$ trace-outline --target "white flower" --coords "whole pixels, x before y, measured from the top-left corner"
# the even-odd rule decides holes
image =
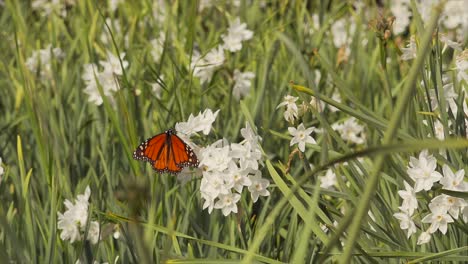
[[[427,150],[423,150],[420,154],[418,159],[411,157],[410,158],[409,166],[407,170],[408,175],[412,178],[415,182],[414,190],[416,193],[422,190],[429,191],[432,187],[433,183],[438,181],[443,177],[439,172],[435,171],[437,164],[436,159],[432,155],[428,155]]]
[[[406,230],[407,228],[407,238],[408,238],[413,234],[416,232],[416,227],[410,215],[405,212],[401,212],[397,213],[393,214],[395,215],[392,215],[400,221],[400,227],[402,230]]]
[[[109,8],[111,12],[115,12],[116,8],[117,10],[118,5],[124,2],[124,0],[109,0]]]
[[[414,210],[418,208],[418,202],[416,198],[416,194],[413,188],[405,181],[404,180],[405,190],[405,191],[402,190],[398,191],[399,196],[403,199],[402,206],[399,207],[400,210],[406,213],[408,213],[409,216],[413,215],[414,211]]]
[[[223,47],[223,48],[232,52],[238,51],[242,49],[242,41],[248,40],[252,38],[253,34],[253,32],[247,29],[247,25],[244,23],[240,23],[240,18],[236,18],[235,20],[230,22],[230,26],[229,26],[227,35],[222,34],[224,35],[221,36],[224,42]]]
[[[26,59],[25,65],[32,73],[36,73],[40,70],[39,74],[41,79],[43,80],[52,79],[52,66],[51,62],[52,58],[59,60],[63,59],[64,55],[63,51],[59,48],[54,48],[49,44],[46,48],[34,51],[30,57]]]
[[[351,117],[341,124],[337,122],[331,126],[334,130],[338,131],[343,140],[351,142],[357,144],[361,144],[365,143],[366,136],[364,132],[364,127],[358,124],[355,117]]]
[[[461,46],[462,46],[461,44],[453,41],[445,34],[441,34],[443,33],[439,34],[439,39],[440,41],[445,43],[445,45],[453,49],[461,51],[462,50]],[[445,47],[444,48],[445,50]]]
[[[342,100],[341,97],[340,93],[338,91],[334,91],[334,93],[332,95],[331,99],[332,99],[337,102],[341,103]],[[339,109],[331,105],[328,105],[329,108],[331,112],[335,112],[339,111]]]
[[[421,221],[424,223],[431,223],[431,225],[428,231],[431,233],[433,233],[439,230],[444,234],[446,233],[448,223],[450,223],[454,222],[454,221],[451,216],[447,213],[445,206],[439,204],[435,204],[431,203],[429,206],[431,213],[425,216]]]
[[[232,161],[229,165],[228,173],[233,183],[233,187],[238,193],[242,193],[243,187],[245,186],[249,187],[252,183],[251,179],[248,177],[251,170],[250,168],[244,169],[240,168],[233,162]]]
[[[125,60],[124,61],[125,53],[121,53],[119,57],[118,57],[114,55],[109,51],[107,51],[107,57],[108,57],[107,61],[100,61],[101,66],[104,68],[104,72],[114,73],[114,74],[118,75],[122,75],[123,73],[122,66],[125,70],[127,68],[129,63]],[[121,64],[120,60],[121,62],[122,60],[122,65]]]
[[[427,231],[423,232],[422,232],[418,238],[417,244],[420,245],[424,244],[429,242],[431,238],[431,234]]]
[[[219,147],[215,146],[216,143],[208,147],[204,148],[200,151],[200,167],[202,167],[204,171],[222,171],[228,168],[231,158],[229,154],[230,149],[229,146]]]
[[[192,56],[191,68],[193,69],[193,75],[198,78],[199,78],[201,83],[205,83],[211,80],[213,74],[216,69],[223,64],[225,60],[223,47],[219,46],[216,48],[214,48],[207,53],[205,57],[202,58],[197,52],[194,52]]]
[[[411,60],[415,58],[416,58],[417,52],[417,48],[414,36],[411,36],[410,40],[406,48],[401,48],[402,53],[401,58],[403,60]]]
[[[189,137],[195,133],[200,132],[206,135],[208,135],[214,122],[215,121],[220,110],[213,113],[211,109],[205,109],[204,113],[199,112],[197,116],[190,115],[187,122],[180,122],[175,125],[175,128],[178,134],[178,135],[182,134]]]
[[[333,23],[331,27],[331,31],[333,36],[333,42],[336,48],[340,48],[343,46],[349,46],[349,45],[351,41],[351,36],[353,36],[355,31],[356,26],[354,22],[344,18],[337,20]]]
[[[443,185],[443,189],[451,190],[455,191],[466,192],[468,191],[468,183],[464,181],[465,172],[464,169],[462,169],[458,171],[454,174],[450,168],[450,167],[445,164],[444,164],[442,168],[443,172],[443,178],[439,182]]]
[[[319,177],[320,182],[320,186],[321,188],[330,189],[335,185],[337,184],[336,174],[334,173],[332,169],[328,169],[325,175]]]
[[[261,154],[260,150],[256,149],[252,149],[250,145],[244,144],[246,145],[232,143],[234,144],[231,144],[231,151],[230,156],[234,158],[238,158],[242,169],[245,169],[250,168],[254,170],[258,170],[258,162],[261,158]]]
[[[251,196],[254,203],[258,200],[259,196],[269,196],[270,194],[268,190],[266,189],[269,185],[270,183],[268,180],[261,177],[261,172],[257,171],[255,174],[250,176],[251,184],[247,189],[251,192]]]
[[[390,8],[392,12],[395,17],[395,20],[393,26],[393,32],[398,35],[399,34],[404,33],[406,29],[410,23],[410,18],[412,14],[410,10],[410,4],[408,0],[399,0],[395,1],[392,1],[391,4],[391,8]]]
[[[227,193],[229,194],[224,194],[220,195],[219,200],[215,203],[214,208],[219,209],[221,209],[224,216],[228,216],[231,212],[236,213],[237,213],[237,205],[236,203],[240,200],[241,196],[239,194],[235,193]]]
[[[432,206],[441,208],[441,211],[445,211],[449,213],[454,219],[458,219],[459,214],[461,210],[468,205],[465,200],[447,195],[443,194],[440,195],[432,199],[430,203],[430,208],[432,204]]]
[[[100,234],[100,229],[99,222],[95,221],[91,221],[89,225],[88,233],[87,238],[92,244],[96,244],[99,240]]]
[[[240,98],[245,96],[249,93],[251,86],[251,81],[254,77],[255,79],[255,74],[252,72],[240,72],[237,68],[234,72],[234,85],[232,93],[234,98],[237,100],[240,100]]]
[[[84,229],[86,225],[88,217],[88,208],[89,204],[88,202],[90,195],[90,190],[89,185],[86,189],[84,194],[78,195],[75,204],[68,200],[65,200],[64,204],[67,209],[63,214],[58,211],[58,221],[57,226],[59,230],[62,230],[60,236],[62,240],[70,240],[71,243],[80,239],[81,235],[80,230]]]
[[[68,214],[61,214],[59,211],[58,215],[58,219],[57,228],[61,231],[60,238],[64,241],[69,239],[71,244],[72,243],[76,241],[81,239],[81,237],[79,227],[75,222],[73,218]]]
[[[444,140],[445,138],[445,133],[443,124],[438,120],[435,120],[433,124],[434,128],[434,133],[436,138],[440,140]],[[427,127],[428,126],[428,122],[427,120],[423,120],[423,125],[424,123]],[[451,125],[451,121],[449,119],[449,126]],[[431,137],[430,133],[428,136],[429,137]]]
[[[298,97],[294,97],[289,95],[287,95],[284,97],[284,101],[279,104],[276,109],[280,108],[282,106],[286,106],[286,111],[284,112],[284,116],[285,120],[291,123],[293,123],[295,118],[299,117],[298,116],[298,107],[295,102],[298,100]]]
[[[163,90],[163,89],[160,83],[164,81],[164,75],[160,75],[159,78],[159,80],[153,83],[150,83],[151,87],[151,90],[154,95],[157,99],[161,99],[161,94]]]
[[[458,94],[454,92],[454,88],[452,83],[448,83],[448,84],[443,85],[442,89],[443,91],[443,95],[446,102],[445,103],[445,111],[448,111],[449,107],[450,107],[455,116],[458,110],[458,107],[456,102],[458,98]],[[439,96],[437,95],[436,94],[435,90],[430,90],[431,105],[433,109],[437,109],[439,105]]]
[[[154,62],[158,63],[162,55],[164,47],[165,39],[165,34],[162,32],[160,32],[159,37],[151,40],[150,43],[152,47],[151,50],[151,54],[153,58]]]
[[[318,113],[323,112],[324,108],[325,108],[325,104],[320,100],[315,97],[312,96],[311,99],[310,103],[309,103],[311,107],[315,109]]]
[[[84,64],[84,73],[82,74],[82,78],[85,82],[86,86],[84,92],[89,95],[88,101],[100,106],[103,102],[103,98],[102,98],[98,87],[101,86],[103,94],[107,97],[110,97],[112,103],[113,102],[112,93],[120,89],[117,81],[113,75],[123,75],[122,65],[124,69],[128,67],[128,62],[122,59],[125,55],[123,52],[120,56],[122,62],[121,66],[119,58],[108,52],[109,61],[100,61],[101,66],[104,68],[103,71],[99,71],[97,66],[94,64]]]
[[[312,127],[306,129],[303,124],[302,122],[297,128],[297,129],[293,127],[288,127],[288,129],[289,133],[294,137],[291,139],[290,146],[297,144],[300,151],[304,152],[305,150],[305,144],[307,143],[312,144],[316,144],[316,140],[309,135],[316,129]]]

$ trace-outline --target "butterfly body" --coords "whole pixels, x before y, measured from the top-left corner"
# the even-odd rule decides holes
[[[159,173],[166,173],[166,172],[175,174],[180,172],[185,167],[198,167],[199,161],[191,147],[175,134],[174,129],[170,129],[162,133],[154,136],[148,139],[139,145],[133,154],[133,159],[146,161],[151,163],[153,169]]]

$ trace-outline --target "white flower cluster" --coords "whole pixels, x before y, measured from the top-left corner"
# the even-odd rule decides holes
[[[410,1],[408,0],[396,0],[391,2],[391,8],[390,6],[391,11],[395,17],[395,20],[393,24],[393,32],[398,35],[399,34],[403,33],[407,30],[406,29],[410,23],[410,19],[412,15],[410,5]]]
[[[128,62],[124,60],[125,53],[120,54],[120,59],[112,54],[111,52],[107,52],[108,60],[99,62],[103,68],[102,72],[98,70],[98,66],[95,64],[84,64],[84,72],[82,75],[82,79],[86,82],[86,87],[83,91],[89,96],[88,101],[93,103],[97,105],[101,105],[103,103],[103,99],[100,94],[98,86],[101,86],[104,95],[110,97],[111,101],[114,99],[111,96],[113,92],[119,90],[119,85],[114,75],[121,76],[123,73],[122,66],[125,69],[128,67]],[[120,60],[122,60],[122,65],[120,65]]]
[[[207,147],[198,147],[189,141],[189,137],[198,132],[202,132],[206,135],[210,132],[212,124],[216,118],[219,110],[214,113],[209,108],[197,116],[190,115],[188,122],[177,123],[175,127],[180,137],[193,147],[200,161],[200,170],[202,177],[200,189],[202,197],[204,201],[203,209],[208,209],[209,214],[215,209],[221,209],[225,217],[231,213],[237,213],[237,203],[240,199],[244,186],[248,189],[254,202],[257,202],[259,196],[268,196],[270,192],[266,189],[269,185],[269,181],[261,177],[260,165],[262,165],[261,158],[262,157],[259,142],[261,138],[255,134],[251,127],[247,123],[245,128],[241,128],[241,134],[244,139],[241,143],[230,143],[225,139],[219,140]],[[186,167],[180,175],[185,178],[188,169]]]
[[[225,58],[224,51],[227,50],[231,52],[241,51],[242,47],[242,42],[252,38],[253,32],[247,29],[247,25],[245,23],[241,23],[239,17],[230,22],[230,26],[228,29],[228,33],[221,36],[224,42],[224,43],[211,50],[203,57],[198,51],[194,51],[191,62],[191,67],[193,70],[193,75],[198,78],[202,84],[210,81],[216,69],[225,62]],[[234,83],[233,96],[238,100],[249,92],[251,85],[251,80],[256,76],[251,72],[240,72],[237,68],[234,72]]]
[[[254,77],[255,79],[255,74],[252,72],[240,72],[237,68],[234,72],[234,85],[232,93],[234,98],[237,100],[240,100],[240,98],[245,96],[249,93],[251,85],[251,81]]]
[[[464,182],[464,177],[465,173],[463,169],[453,173],[449,166],[444,164],[442,168],[443,175],[436,170],[437,162],[433,156],[428,154],[426,149],[419,154],[419,158],[411,157],[407,171],[408,174],[415,182],[414,188],[405,181],[405,190],[398,191],[399,196],[404,200],[399,208],[400,212],[393,214],[400,222],[400,228],[407,231],[408,238],[417,231],[416,226],[412,218],[414,212],[418,207],[418,201],[415,194],[421,191],[429,191],[435,182],[439,182],[443,187],[443,189],[461,192],[468,192],[468,183]],[[441,194],[432,199],[428,206],[430,213],[423,217],[421,222],[430,224],[429,228],[421,233],[418,239],[418,245],[429,242],[432,234],[438,230],[444,235],[447,231],[448,224],[453,222],[457,219],[462,211],[464,223],[468,222],[468,213],[466,209],[468,204],[464,199],[450,196],[445,194]]]
[[[221,36],[224,42],[223,49],[228,50],[231,52],[241,51],[242,47],[242,41],[248,40],[253,37],[253,32],[247,29],[247,25],[240,22],[240,18],[237,17],[234,21],[231,21],[228,29],[228,33]]]
[[[49,44],[45,49],[41,49],[33,52],[31,56],[25,62],[26,66],[31,72],[36,73],[40,70],[39,75],[42,80],[52,79],[52,73],[51,58],[59,59],[63,59],[65,55],[60,48],[54,48]]]
[[[297,119],[305,114],[310,110],[313,114],[315,110],[316,112],[323,112],[328,105],[328,109],[332,112],[338,111],[338,109],[330,105],[325,104],[324,102],[312,96],[310,102],[303,101],[301,104],[297,105],[296,102],[299,98],[298,97],[294,97],[290,95],[286,95],[283,100],[276,108],[276,109],[280,108],[284,106],[286,109],[283,115],[286,121],[290,123],[294,123],[296,119]],[[339,94],[335,92],[331,98],[338,102],[342,102]]]
[[[65,241],[68,240],[72,243],[81,239],[85,232],[88,219],[88,215],[89,199],[91,192],[89,186],[87,186],[84,194],[78,195],[74,203],[73,203],[67,199],[64,203],[67,210],[63,214],[59,212],[58,215],[58,229],[61,230],[60,238]],[[88,240],[93,244],[97,243],[99,239],[100,229],[99,222],[95,221],[90,221],[86,238]]]
[[[351,117],[347,119],[343,122],[344,123],[339,122],[332,124],[332,128],[339,133],[343,140],[353,143],[357,144],[361,144],[365,143],[366,139],[365,129],[363,125],[358,124],[356,119],[355,117]]]
[[[212,78],[213,74],[217,68],[223,64],[225,60],[224,52],[223,47],[219,46],[211,50],[203,57],[195,50],[192,56],[191,68],[193,69],[193,75],[198,78],[199,78],[201,83],[209,82]]]

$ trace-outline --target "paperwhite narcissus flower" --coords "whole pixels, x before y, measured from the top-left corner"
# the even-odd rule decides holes
[[[438,181],[443,177],[439,172],[435,171],[437,164],[436,159],[432,155],[428,155],[427,149],[420,153],[419,159],[413,158],[415,157],[410,157],[410,162],[407,171],[408,174],[415,182],[414,190],[416,193],[422,190],[426,190],[427,191],[431,189],[433,185],[433,183]]]
[[[315,97],[311,97],[311,99],[310,104],[309,102],[310,107],[314,108],[318,113],[323,112],[324,108],[325,108],[325,104],[320,100]]]
[[[223,48],[232,52],[238,51],[242,49],[242,41],[248,40],[252,38],[253,34],[253,32],[252,31],[247,29],[247,25],[244,23],[240,23],[240,18],[236,18],[235,20],[230,22],[230,25],[228,29],[228,32],[225,36],[224,34],[221,36],[224,42],[223,47]]]
[[[465,172],[464,169],[462,169],[458,171],[454,174],[450,168],[450,167],[445,164],[444,164],[442,168],[443,172],[443,178],[439,182],[443,185],[443,189],[455,191],[466,192],[468,191],[468,183],[464,181]]]
[[[337,102],[341,103],[341,96],[339,92],[337,91],[335,91],[332,95],[331,99],[332,99]],[[339,109],[331,105],[328,105],[329,109],[331,112],[335,112],[339,111]]]
[[[351,44],[351,40],[352,40],[351,36],[353,36],[356,28],[355,22],[352,20],[344,18],[337,20],[333,23],[331,27],[331,31],[333,36],[333,42],[336,48],[340,48],[344,46],[348,46]]]
[[[407,238],[408,238],[413,234],[416,232],[416,227],[410,215],[405,212],[400,212],[398,213],[394,213],[396,214],[392,215],[400,221],[400,228],[403,230],[407,230]]]
[[[291,146],[298,143],[298,147],[301,152],[305,152],[305,144],[307,143],[312,144],[316,144],[316,140],[309,135],[316,129],[312,127],[306,129],[303,124],[302,122],[297,128],[297,129],[293,127],[288,127],[289,134],[290,133],[293,137],[291,140],[290,145]]]
[[[447,213],[446,209],[446,205],[440,204],[436,204],[430,203],[429,206],[431,213],[425,216],[421,221],[424,223],[430,223],[431,225],[428,231],[431,233],[437,232],[435,231],[440,230],[443,235],[447,232],[448,223],[450,223],[454,222],[454,221],[451,216]]]
[[[414,210],[418,208],[418,202],[416,198],[416,194],[413,188],[405,181],[404,180],[405,190],[405,191],[402,190],[398,191],[399,196],[403,199],[402,206],[399,207],[400,210],[404,212],[408,213],[409,216],[413,215],[414,211]]]
[[[351,142],[357,144],[362,144],[365,142],[366,136],[364,130],[364,126],[358,124],[356,120],[356,118],[352,117],[341,123],[337,122],[331,126],[335,131],[339,132],[340,135],[343,140]]]
[[[249,93],[251,86],[251,81],[254,77],[255,79],[255,74],[252,72],[240,72],[237,68],[234,72],[234,78],[233,76],[234,81],[234,85],[232,93],[234,98],[237,100],[240,100],[240,98],[245,96]]]
[[[284,112],[284,116],[285,120],[291,123],[293,123],[295,118],[299,117],[298,116],[298,107],[295,102],[298,100],[298,97],[294,97],[289,95],[286,95],[284,98],[283,102],[282,102],[275,108],[277,109],[283,106],[286,106],[286,111]]]
[[[163,89],[158,80],[157,82],[151,83],[151,89],[152,93],[157,99],[161,99],[161,94],[163,90]],[[162,75],[159,76],[160,81],[164,81],[164,76]]]
[[[458,94],[454,91],[454,88],[452,83],[448,83],[444,85],[443,85],[442,89],[444,98],[445,100],[445,110],[446,112],[450,108],[452,112],[455,116],[456,115],[458,110],[458,107],[456,102],[458,98]],[[439,98],[440,98],[436,93],[435,89],[431,89],[430,91],[431,105],[433,109],[437,109],[439,105]]]
[[[392,0],[390,9],[395,17],[395,20],[393,24],[393,32],[397,35],[405,32],[407,27],[410,23],[410,18],[412,14],[410,10],[410,1],[408,0],[396,0],[398,1],[393,1]]]
[[[210,81],[212,77],[215,70],[224,63],[225,59],[224,55],[224,51],[222,47],[218,46],[217,48],[214,48],[207,53],[206,56],[202,57],[200,55],[198,52],[194,52],[192,56],[191,67],[193,70],[193,75],[199,79],[202,84]]]
[[[91,221],[89,225],[88,234],[87,238],[92,244],[96,244],[99,240],[100,233],[100,229],[99,222],[95,221]]]
[[[453,197],[448,195],[442,194],[432,199],[429,206],[438,207],[440,207],[442,211],[445,211],[449,213],[454,219],[458,219],[459,214],[461,210],[468,205],[466,201],[461,198]]]
[[[63,51],[59,48],[54,48],[49,44],[46,48],[34,51],[30,57],[26,59],[25,65],[31,72],[35,74],[40,69],[39,75],[42,80],[52,79],[52,66],[51,62],[52,58],[59,60],[63,59],[64,55]]]
[[[104,68],[104,72],[114,73],[114,74],[118,75],[122,75],[123,73],[123,69],[127,68],[129,63],[125,60],[124,61],[125,53],[121,53],[118,57],[113,54],[109,51],[107,51],[107,60],[105,61],[101,60],[100,63],[103,68]]]
[[[251,193],[251,196],[254,203],[258,200],[259,196],[269,196],[270,194],[268,190],[266,189],[269,185],[270,183],[267,179],[261,178],[261,172],[257,171],[254,176],[250,176],[251,184],[248,188]]]
[[[325,175],[319,177],[320,183],[320,187],[326,189],[330,189],[335,185],[337,184],[336,174],[334,173],[332,169],[328,169]]]
[[[424,244],[429,242],[431,238],[431,234],[427,231],[423,232],[422,232],[418,238],[417,244],[420,245]]]
[[[410,40],[406,48],[401,48],[402,56],[401,54],[401,59],[404,60],[411,60],[415,58],[416,58],[417,52],[417,48],[414,36],[411,36]]]
[[[444,43],[445,43],[445,45],[453,49],[460,51],[462,50],[462,45],[459,43],[453,41],[445,34],[440,33],[439,36],[439,40]],[[444,48],[445,50],[445,47]]]
[[[93,103],[99,106],[104,102],[99,91],[98,85],[102,87],[103,94],[111,99],[111,103],[114,100],[111,96],[113,92],[119,90],[119,86],[116,79],[114,75],[122,75],[123,73],[122,66],[125,70],[128,66],[128,62],[123,59],[126,53],[123,53],[118,57],[115,56],[108,51],[108,61],[100,61],[100,65],[104,68],[103,71],[99,71],[97,65],[93,64],[84,64],[84,73],[82,74],[82,78],[85,82],[86,86],[84,92],[89,95],[88,101]],[[122,64],[120,64],[120,60],[122,60]]]
[[[241,193],[247,186],[255,203],[259,195],[266,196],[270,193],[265,189],[269,185],[269,181],[261,178],[261,173],[259,167],[262,157],[259,142],[261,138],[255,134],[253,130],[247,122],[246,127],[241,129],[241,133],[244,139],[241,143],[230,143],[225,139],[219,140],[209,146],[203,148],[199,148],[197,155],[200,159],[200,170],[202,177],[200,188],[201,196],[204,201],[203,209],[208,209],[209,214],[214,209],[221,209],[224,215],[237,212],[237,203],[241,197],[236,195]],[[252,187],[255,183],[256,187]]]
[[[215,203],[214,208],[219,209],[221,209],[224,216],[228,216],[231,212],[236,213],[237,213],[237,203],[240,199],[241,197],[239,194],[235,193],[227,193],[229,194],[224,194],[220,195],[219,200]]]
[[[205,109],[204,113],[200,112],[197,116],[190,115],[187,122],[179,122],[174,126],[179,136],[182,134],[189,137],[195,133],[201,132],[205,135],[208,135],[212,127],[212,125],[216,119],[218,114],[220,110],[214,112],[210,109]]]
[[[89,186],[87,186],[84,194],[78,195],[75,204],[68,200],[65,200],[64,204],[67,209],[63,214],[58,211],[58,218],[57,227],[61,232],[60,236],[63,241],[68,240],[72,243],[76,241],[81,239],[82,234],[85,230],[88,219],[88,210],[89,202],[88,202],[91,192]],[[91,221],[88,229],[88,233],[86,237],[90,242],[94,244],[98,242],[99,236],[99,223],[95,221]]]

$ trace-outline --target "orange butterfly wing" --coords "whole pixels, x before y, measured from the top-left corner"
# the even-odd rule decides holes
[[[134,159],[146,161],[151,163],[154,170],[160,173],[168,172],[175,174],[180,172],[185,166],[198,167],[199,162],[194,152],[183,140],[178,137],[172,129],[170,129],[165,132],[157,135],[145,141],[134,151],[133,156]]]

